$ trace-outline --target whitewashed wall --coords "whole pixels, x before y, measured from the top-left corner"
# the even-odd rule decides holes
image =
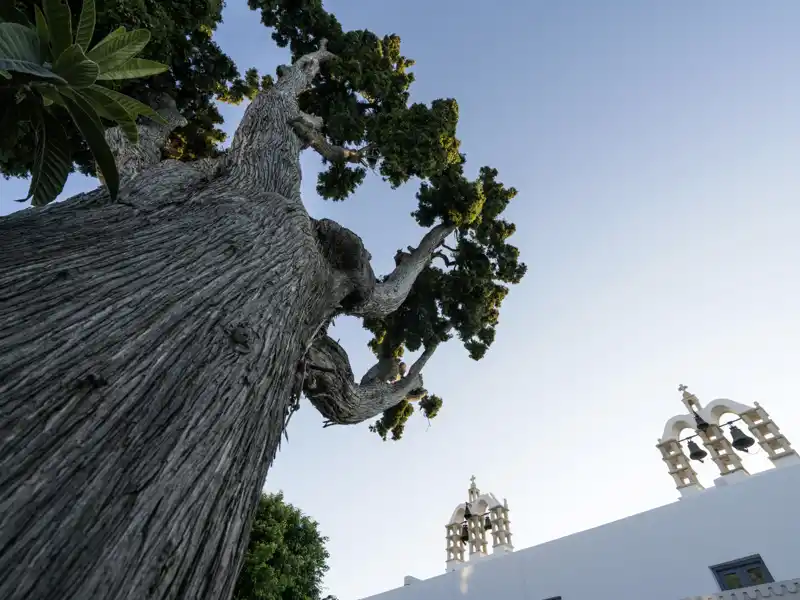
[[[668,505],[596,528],[469,566],[460,571],[445,574],[372,596],[369,600],[545,600],[559,595],[566,600],[676,600],[713,593],[720,589],[709,567],[759,553],[776,581],[800,578],[800,466],[790,466],[751,475],[747,480],[724,487],[716,487]],[[398,586],[402,583],[402,573],[398,573]],[[797,597],[792,593],[787,600]]]

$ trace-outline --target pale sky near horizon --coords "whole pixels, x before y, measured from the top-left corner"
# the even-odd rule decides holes
[[[472,172],[487,163],[499,169],[501,180],[520,191],[508,215],[518,224],[515,240],[530,271],[504,304],[496,343],[483,361],[474,364],[455,340],[437,352],[425,374],[426,387],[446,400],[440,415],[429,425],[419,415],[411,420],[401,443],[383,443],[364,426],[321,429],[321,419],[307,402],[296,415],[266,483],[319,522],[332,554],[326,586],[342,600],[354,600],[402,585],[403,576],[429,577],[444,572],[444,525],[475,474],[481,489],[509,499],[515,547],[521,549],[671,502],[678,496],[655,447],[666,419],[682,409],[677,384],[686,382],[704,403],[718,397],[763,404],[790,439],[800,446],[800,410],[798,402],[800,240],[791,241],[800,227],[800,37],[800,4],[796,0],[675,2],[648,0],[521,2],[337,0],[326,5],[347,27],[401,35],[404,54],[416,60],[414,100],[457,97],[461,111],[459,135]],[[389,270],[396,249],[417,243],[422,233],[412,219],[415,185],[396,191],[373,179],[344,204],[325,203],[314,195],[317,157],[307,154],[304,193],[310,212],[339,220],[362,235],[381,273]],[[243,70],[252,65],[267,73],[287,59],[243,0],[229,0],[216,39]],[[332,332],[349,351],[358,378],[371,363],[366,335],[355,321],[340,320]],[[0,180],[0,215],[21,208],[11,200],[25,193],[23,182]],[[93,182],[75,175],[68,183],[67,195],[93,187]],[[223,107],[229,132],[235,127],[244,107]],[[755,471],[766,463],[761,455],[745,462]],[[707,463],[699,469],[706,484],[714,477]]]

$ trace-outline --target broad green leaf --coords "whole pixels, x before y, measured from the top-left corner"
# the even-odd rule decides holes
[[[39,40],[36,32],[25,26],[17,23],[11,23],[5,22],[0,24],[0,60],[8,60],[21,61],[41,65],[43,61],[40,53],[39,44]],[[2,67],[9,70],[14,70],[7,67]]]
[[[160,124],[166,125],[167,121],[163,117],[150,107],[128,96],[96,84],[87,89],[96,91],[112,98],[118,102],[128,113],[134,117],[142,115]]]
[[[98,80],[116,80],[140,78],[165,72],[170,68],[167,65],[146,59],[132,58],[122,65],[116,68],[111,71],[103,72],[98,76]]]
[[[7,79],[11,79],[11,73],[8,71],[4,70],[0,70],[0,77]]]
[[[104,38],[94,46],[90,52],[92,52],[96,50],[108,42],[116,36],[126,32],[126,29],[123,27],[119,27],[110,33]]]
[[[131,115],[118,101],[111,97],[101,93],[95,89],[87,88],[79,92],[83,98],[89,102],[95,109],[100,116],[109,120],[116,122],[128,141],[133,144],[138,144],[138,131],[135,120],[135,116]]]
[[[66,0],[43,0],[43,9],[49,29],[50,37],[50,43],[53,59],[57,59],[63,51],[73,44],[72,25],[72,18],[69,6]]]
[[[135,120],[129,118],[129,120],[125,120],[117,119],[117,122],[120,129],[125,136],[128,142],[135,145],[139,143],[139,134],[137,125]]]
[[[38,188],[33,195],[32,202],[33,206],[40,206],[55,200],[62,191],[69,175],[72,163],[71,150],[71,145],[63,127],[57,118],[45,111],[44,117],[46,130],[47,146]]]
[[[53,71],[67,81],[69,85],[75,88],[81,88],[91,86],[96,80],[99,73],[99,68],[96,63],[88,59],[78,44],[73,44],[62,53],[55,62],[53,66]]]
[[[138,30],[130,32],[124,32],[113,36],[110,40],[97,46],[86,55],[99,65],[101,74],[113,70],[127,62],[142,50],[150,40],[150,33],[146,30]]]
[[[83,4],[79,19],[78,26],[75,36],[75,44],[78,44],[84,52],[88,51],[91,40],[94,34],[94,30],[96,21],[96,13],[94,0],[83,0]]]
[[[35,160],[32,172],[31,185],[26,199],[32,198],[32,206],[43,206],[55,200],[62,191],[68,177],[72,163],[68,138],[60,122],[53,116],[45,112],[41,114],[37,134],[37,144]]]
[[[0,71],[5,72],[18,72],[63,84],[66,84],[66,81],[48,69],[36,63],[26,61],[0,58]]]
[[[103,119],[114,121],[114,108],[109,109],[108,106],[112,103],[111,99],[101,94],[90,88],[86,88],[75,92],[79,94],[93,107],[97,114],[97,115]]]
[[[50,37],[49,30],[46,20],[39,6],[34,5],[35,13],[36,29],[39,40],[41,57],[46,58],[49,52]]]
[[[103,127],[97,114],[90,104],[79,95],[71,90],[67,89],[62,91],[66,108],[88,145],[93,155],[99,170],[107,187],[112,200],[116,200],[119,189],[119,176],[113,155],[105,139]]]
[[[97,128],[104,132],[106,128],[94,107],[83,98],[82,98],[80,94],[83,90],[76,90],[70,87],[66,87],[59,90],[62,97],[64,106],[66,107],[66,101],[69,99],[80,104],[88,115],[94,122]]]

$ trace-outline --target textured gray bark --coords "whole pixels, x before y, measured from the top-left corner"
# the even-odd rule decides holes
[[[439,225],[432,228],[423,238],[418,247],[412,250],[409,254],[405,254],[396,269],[382,282],[375,286],[375,290],[369,300],[354,310],[352,314],[368,317],[373,316],[381,316],[392,313],[398,309],[410,292],[414,282],[423,269],[430,263],[433,253],[456,228],[445,225]]]
[[[399,307],[445,230],[426,236],[415,259],[378,285],[360,238],[332,221],[312,221],[301,202],[299,154],[311,141],[298,133],[297,120],[314,121],[299,113],[296,98],[310,83],[323,61],[332,57],[323,49],[286,68],[276,85],[251,103],[224,159],[187,164],[168,161],[152,164],[159,154],[146,146],[131,150],[111,131],[124,184],[118,202],[111,205],[102,189],[41,209],[28,209],[0,220],[0,556],[0,598],[50,600],[229,599],[261,488],[301,388],[321,413],[335,423],[356,423],[373,417],[422,386],[420,370],[433,351],[431,347],[401,380],[355,383],[345,352],[325,334],[326,326],[336,314],[385,314]],[[143,131],[142,144],[162,142],[165,131]]]
[[[374,416],[410,397],[417,400],[425,392],[421,374],[423,368],[435,351],[435,346],[428,347],[412,366],[406,375],[394,381],[385,381],[378,377],[362,380],[362,384],[356,384],[345,352],[338,343],[328,336],[318,336],[315,340],[309,352],[309,361],[310,365],[304,388],[306,395],[318,411],[332,424],[354,424],[362,422],[364,413]]]

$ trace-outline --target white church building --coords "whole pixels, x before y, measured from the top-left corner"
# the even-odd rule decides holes
[[[446,573],[424,580],[406,576],[403,586],[371,597],[367,600],[748,600],[765,599],[800,600],[800,457],[760,404],[750,406],[722,398],[702,406],[696,396],[680,385],[685,412],[668,420],[657,446],[681,497],[674,503],[527,549],[514,550],[508,503],[478,489],[473,478],[466,502],[458,505],[446,526]],[[744,467],[739,454],[758,444],[775,467],[752,475]],[[720,472],[712,487],[704,490],[691,463],[709,458]],[[725,415],[736,418],[722,422]],[[679,438],[688,429],[692,434]]]

